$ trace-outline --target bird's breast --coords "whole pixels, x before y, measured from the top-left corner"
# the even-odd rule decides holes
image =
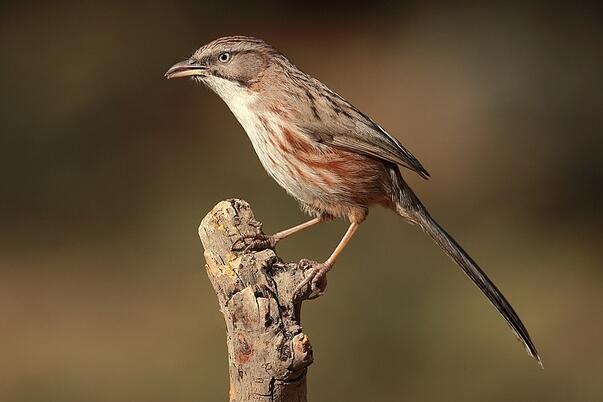
[[[335,148],[318,142],[294,125],[293,115],[297,112],[282,105],[266,107],[257,94],[248,89],[230,87],[221,95],[246,132],[261,163],[270,176],[291,195],[307,205],[367,205],[375,202],[376,198],[381,196],[387,176],[384,165],[378,160],[355,153]]]

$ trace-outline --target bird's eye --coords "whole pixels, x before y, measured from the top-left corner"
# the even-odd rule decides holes
[[[219,54],[218,59],[220,62],[224,63],[228,62],[231,58],[231,54],[228,52],[223,52]]]

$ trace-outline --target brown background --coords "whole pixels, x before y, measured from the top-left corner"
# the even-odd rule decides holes
[[[353,5],[300,2],[284,4],[189,1],[125,4],[105,2],[13,3],[0,6],[1,85],[0,186],[0,401],[53,401],[225,401],[227,369],[222,317],[202,266],[202,252],[195,232],[198,222],[217,201],[234,195],[249,200],[269,233],[297,223],[304,218],[294,202],[263,172],[242,129],[218,97],[188,81],[164,81],[163,72],[207,41],[228,33],[260,36],[284,51],[300,68],[315,75],[375,119],[416,154],[433,176],[428,182],[406,175],[435,216],[464,244],[515,305],[542,353],[545,371],[529,359],[504,322],[457,268],[422,234],[385,210],[374,210],[330,276],[328,296],[306,307],[303,321],[317,353],[309,383],[311,401],[600,401],[603,396],[602,166],[602,8],[587,4],[567,6],[472,5],[457,3],[434,7],[418,3]],[[346,227],[340,221],[319,227],[283,243],[278,250],[285,259],[326,258]]]

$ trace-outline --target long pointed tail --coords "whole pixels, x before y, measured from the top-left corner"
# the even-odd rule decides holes
[[[525,346],[529,355],[533,357],[542,367],[542,362],[535,346],[526,328],[513,308],[503,295],[477,264],[462,248],[430,215],[411,189],[402,179],[398,172],[396,180],[399,187],[394,201],[397,213],[412,223],[416,224],[429,235],[464,272],[484,294],[505,319],[516,335]]]

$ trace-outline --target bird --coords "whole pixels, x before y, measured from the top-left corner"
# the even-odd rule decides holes
[[[512,306],[479,266],[449,233],[439,225],[404,179],[400,167],[427,179],[430,175],[416,157],[393,136],[353,105],[320,81],[299,69],[281,52],[263,40],[246,36],[228,36],[216,39],[202,46],[188,58],[171,66],[164,76],[169,79],[188,77],[212,90],[226,103],[247,134],[260,161],[267,173],[294,198],[312,219],[293,227],[256,240],[256,244],[272,247],[285,238],[320,223],[339,218],[347,219],[349,227],[328,259],[322,263],[312,262],[304,279],[297,289],[308,288],[323,290],[326,285],[326,275],[368,214],[369,207],[382,206],[391,210],[408,222],[419,227],[453,260],[481,291],[504,318],[530,355],[542,366],[541,358],[526,328]]]

